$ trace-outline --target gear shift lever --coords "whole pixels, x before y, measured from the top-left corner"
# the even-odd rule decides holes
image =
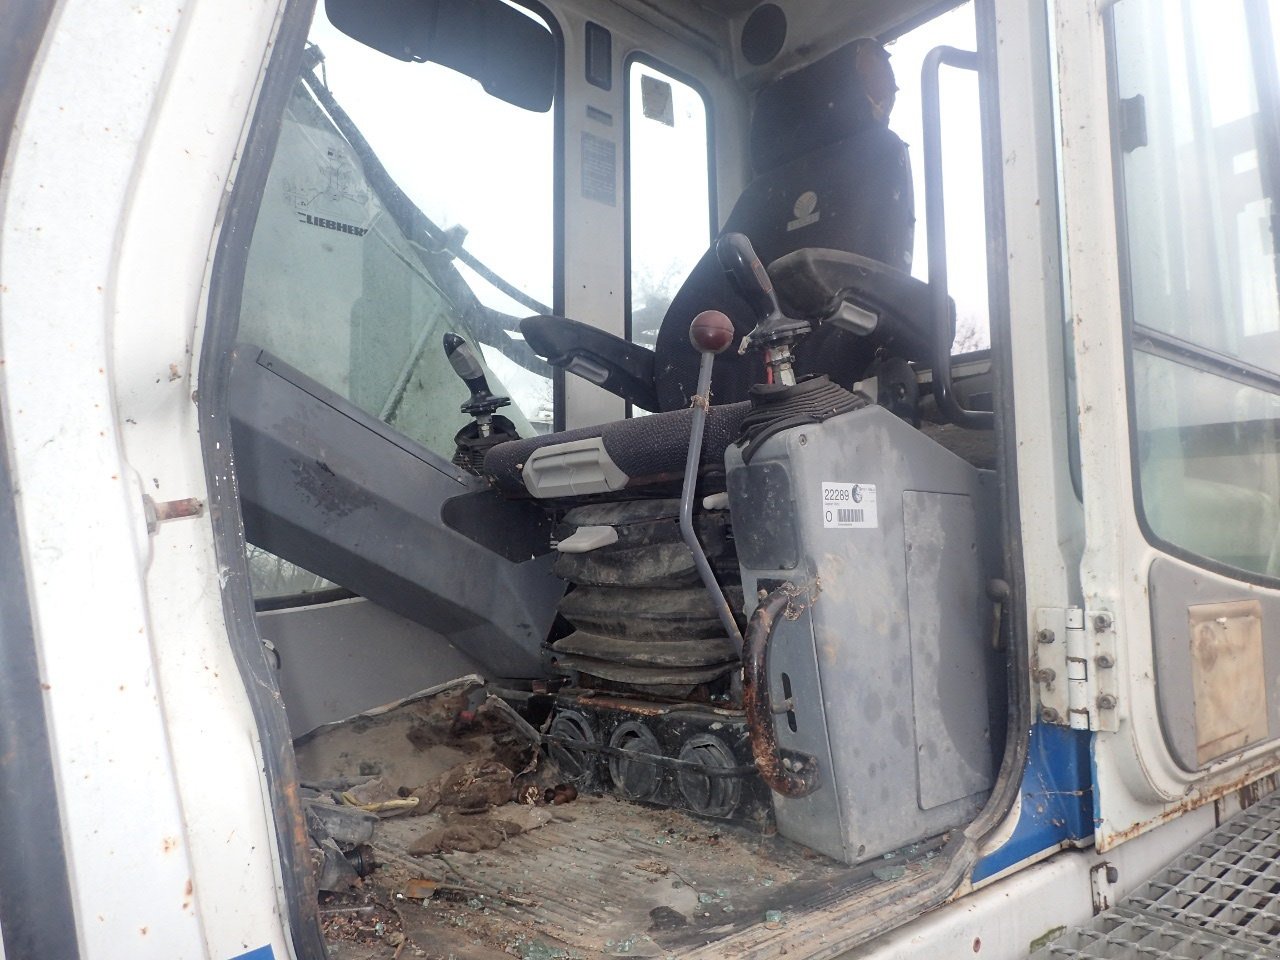
[[[689,339],[701,355],[697,392],[691,401],[692,415],[689,452],[686,461],[681,499],[679,524],[683,539],[691,552],[701,579],[728,636],[740,656],[743,647],[742,637],[729,605],[706,557],[693,525],[692,511],[701,456],[703,434],[710,401],[711,374],[714,358],[731,344],[735,333],[734,325],[724,313],[709,309],[697,315],[690,326]],[[732,682],[735,702],[741,692],[741,672],[734,672]]]
[[[457,333],[447,332],[443,338],[444,350],[454,371],[470,390],[470,398],[460,406],[460,411],[472,415],[478,427],[480,436],[487,437],[492,433],[492,420],[494,412],[510,404],[509,397],[495,395],[491,392],[482,366],[468,342]]]
[[[747,237],[739,233],[729,233],[722,236],[716,243],[717,258],[733,284],[751,306],[757,320],[755,328],[743,339],[739,348],[740,355],[753,346],[764,349],[766,364],[773,373],[775,382],[786,385],[795,385],[792,346],[796,339],[810,332],[811,326],[807,321],[790,319],[782,313],[771,280]]]

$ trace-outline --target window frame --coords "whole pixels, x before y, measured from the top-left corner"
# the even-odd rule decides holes
[[[622,64],[623,116],[622,145],[623,165],[623,266],[624,340],[633,344],[632,313],[632,209],[631,184],[631,118],[632,66],[637,63],[659,71],[694,90],[703,102],[705,115],[707,154],[708,220],[709,237],[708,246],[715,242],[720,230],[720,219],[718,205],[716,145],[715,134],[715,111],[713,101],[706,86],[695,77],[640,49],[629,51]],[[634,417],[633,405],[627,400],[625,412],[627,418]]]

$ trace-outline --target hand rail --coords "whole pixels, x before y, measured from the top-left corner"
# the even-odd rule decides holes
[[[955,394],[952,381],[951,356],[954,328],[948,284],[943,183],[939,73],[943,64],[961,69],[978,71],[978,54],[948,46],[938,46],[926,54],[921,71],[921,89],[923,132],[923,161],[925,182],[928,273],[934,329],[934,357],[932,365],[933,395],[942,414],[952,423],[969,429],[991,429],[994,425],[994,413],[970,410],[961,405]]]

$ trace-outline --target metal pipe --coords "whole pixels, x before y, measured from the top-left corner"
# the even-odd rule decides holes
[[[762,779],[771,790],[785,797],[797,798],[809,795],[818,787],[818,768],[815,758],[793,751],[784,751],[779,747],[770,692],[768,665],[768,646],[779,618],[799,591],[792,583],[784,583],[761,600],[748,624],[743,660],[743,701],[756,768]]]
[[[956,398],[952,382],[951,353],[954,331],[948,286],[941,136],[941,117],[939,75],[941,64],[974,71],[978,69],[977,53],[940,45],[926,54],[921,71],[921,93],[923,124],[923,165],[925,181],[927,257],[934,332],[934,356],[932,366],[933,394],[940,410],[950,422],[969,429],[992,429],[995,415],[989,411],[975,411],[964,408]]]
[[[689,449],[686,461],[680,507],[679,525],[683,539],[692,554],[697,570],[729,639],[740,657],[743,650],[743,639],[733,615],[732,610],[716,578],[694,529],[692,513],[706,418],[708,413],[712,370],[715,354],[708,352],[701,355],[697,391],[692,400],[692,417]],[[733,676],[733,686],[736,694],[740,684],[740,673],[735,670]]]

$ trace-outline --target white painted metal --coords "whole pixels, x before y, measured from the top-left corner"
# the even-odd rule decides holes
[[[995,46],[1002,172],[1005,198],[1002,224],[1006,245],[1005,269],[1009,300],[1017,489],[1031,676],[1027,681],[1041,696],[1037,707],[1053,722],[1067,721],[1065,609],[1081,602],[1075,573],[1083,543],[1082,513],[1070,473],[1068,420],[1057,173],[1047,5],[996,0],[996,17],[1001,39]],[[1054,679],[1047,683],[1034,680],[1037,669],[1053,669]],[[1053,631],[1052,644],[1038,643],[1041,629]]]
[[[843,954],[839,960],[935,960],[939,957],[975,957],[981,960],[1024,960],[1033,941],[1057,929],[1086,922],[1094,915],[1090,872],[1104,862],[1116,867],[1117,879],[1111,886],[1111,896],[1118,900],[1184,848],[1217,826],[1211,807],[1204,807],[1129,843],[1103,857],[1091,850],[1065,851],[956,900],[856,950]]]
[[[1213,766],[1199,777],[1179,768],[1163,741],[1156,703],[1150,613],[1146,591],[1147,573],[1158,551],[1146,543],[1136,519],[1127,414],[1128,406],[1112,169],[1103,11],[1107,0],[1054,0],[1061,128],[1063,132],[1062,183],[1071,326],[1078,382],[1078,411],[1087,545],[1079,568],[1086,609],[1111,611],[1116,645],[1116,732],[1098,732],[1095,743],[1096,840],[1101,850],[1275,767],[1274,746],[1260,747]]]
[[[279,10],[279,3],[225,5],[168,0],[133,7],[65,0],[38,60],[1,185],[5,215],[0,241],[0,334],[5,352],[0,394],[17,488],[15,493],[48,711],[81,956],[88,958],[228,958],[269,943],[279,958],[289,956],[253,717],[228,647],[208,517],[168,521],[149,537],[142,509],[143,491],[158,501],[206,496],[192,381],[211,244]]]

